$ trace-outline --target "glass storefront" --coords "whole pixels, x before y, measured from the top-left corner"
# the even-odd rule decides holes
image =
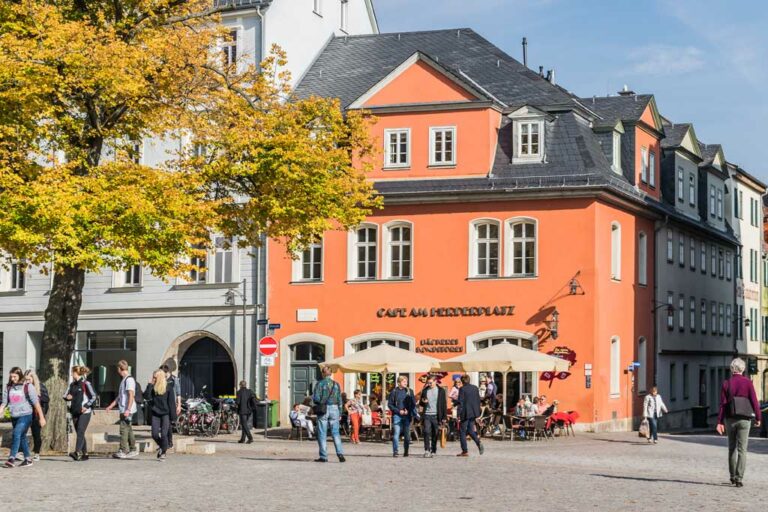
[[[382,373],[357,373],[355,383],[354,389],[360,389],[362,393],[364,402],[369,403],[371,399],[375,399],[381,404],[382,388]],[[392,346],[405,350],[410,350],[410,345],[407,341],[388,339],[377,339],[373,340],[368,340],[354,344],[352,349],[357,352],[386,343]],[[387,373],[386,392],[385,397],[395,387],[399,373]],[[413,383],[408,384],[413,388]]]
[[[98,396],[96,407],[106,407],[117,395],[121,379],[117,372],[116,365],[121,360],[126,360],[130,367],[131,374],[135,373],[136,360],[137,330],[121,330],[119,331],[86,331],[77,333],[76,344],[72,365],[83,365],[91,368],[91,373],[88,378]]]
[[[507,374],[506,388],[505,392],[507,401],[507,408],[514,407],[519,399],[527,396],[532,398],[534,391],[534,372],[511,372]],[[513,338],[502,337],[482,340],[475,342],[476,349],[479,350],[505,342],[528,349],[533,350],[533,341],[529,339]],[[503,382],[502,373],[496,372],[492,374],[494,382],[500,391],[502,388]]]

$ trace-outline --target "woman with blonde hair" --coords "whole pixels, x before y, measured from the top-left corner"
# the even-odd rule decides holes
[[[92,408],[97,396],[92,385],[86,378],[90,371],[89,367],[83,366],[75,366],[71,368],[72,381],[64,398],[69,404],[70,413],[76,434],[76,443],[74,452],[68,454],[76,461],[85,461],[89,459],[85,434],[92,415]]]
[[[166,376],[164,370],[156,370],[153,375],[150,398],[152,402],[151,413],[151,425],[152,437],[158,446],[157,454],[157,458],[161,461],[165,460],[168,446],[172,411],[175,411],[175,397],[172,389],[167,384]]]
[[[40,380],[34,370],[30,369],[25,372],[25,382],[30,384],[38,391],[40,404],[43,416],[48,415],[49,403],[49,397],[47,388]],[[40,417],[35,410],[31,427],[33,439],[33,461],[39,461],[39,455],[41,450],[42,444]]]

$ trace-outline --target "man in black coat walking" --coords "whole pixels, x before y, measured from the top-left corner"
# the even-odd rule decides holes
[[[480,415],[480,400],[479,389],[471,383],[468,375],[461,376],[462,386],[460,390],[458,399],[459,405],[460,435],[461,453],[457,456],[464,457],[468,457],[468,448],[466,438],[468,433],[472,438],[479,450],[481,456],[484,452],[484,448],[478,436],[476,429],[476,420]]]
[[[420,402],[423,408],[423,431],[425,452],[423,457],[428,458],[433,457],[436,452],[437,443],[440,426],[446,422],[447,414],[446,410],[447,406],[446,395],[445,389],[437,384],[437,380],[434,375],[430,375],[427,381],[427,385],[422,389]]]
[[[239,389],[236,395],[236,406],[238,414],[240,418],[241,430],[241,437],[238,443],[245,443],[249,444],[253,442],[253,437],[251,431],[250,420],[255,408],[255,398],[251,390],[247,388],[247,384],[244,380],[239,383]]]

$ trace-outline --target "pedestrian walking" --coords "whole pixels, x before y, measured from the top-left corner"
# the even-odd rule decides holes
[[[325,365],[322,369],[323,379],[316,384],[312,399],[314,403],[314,411],[317,417],[317,439],[319,447],[319,457],[314,461],[324,463],[328,461],[327,446],[327,434],[330,427],[336,453],[340,462],[345,462],[341,438],[339,431],[341,396],[340,387],[331,377],[331,368]]]
[[[126,360],[120,360],[117,365],[117,370],[122,379],[118,392],[117,398],[107,406],[106,410],[109,411],[117,405],[120,415],[119,423],[120,431],[120,448],[112,457],[122,459],[137,457],[138,453],[136,446],[135,436],[132,427],[132,418],[137,410],[137,405],[135,401],[136,387],[136,381],[130,374],[129,366]]]
[[[743,487],[743,477],[745,473],[748,442],[752,420],[755,420],[757,428],[761,423],[761,412],[754,386],[751,380],[743,375],[746,368],[745,362],[739,358],[735,358],[731,363],[730,367],[732,376],[723,382],[720,395],[720,404],[716,431],[721,435],[725,432],[728,437],[730,482],[737,487]]]
[[[421,395],[420,402],[423,408],[422,422],[424,442],[424,458],[432,458],[436,453],[438,437],[441,426],[447,422],[447,407],[446,392],[444,388],[438,385],[437,380],[435,376],[429,375],[426,387],[422,390]]]
[[[32,384],[39,393],[40,406],[44,417],[47,417],[49,408],[49,395],[46,386],[40,381],[38,375],[30,369],[25,372],[25,382]],[[33,462],[39,461],[42,444],[42,427],[40,424],[40,418],[35,411],[33,417],[33,421],[31,425],[31,429],[33,440]],[[19,458],[17,454],[17,460]]]
[[[239,382],[239,388],[236,395],[236,403],[235,403],[240,420],[241,432],[241,437],[238,443],[245,443],[249,444],[253,442],[253,437],[251,431],[251,419],[257,405],[255,397],[252,391],[248,388],[245,379]]]
[[[71,370],[72,381],[64,398],[69,404],[69,408],[76,436],[75,450],[68,455],[75,461],[85,461],[89,458],[87,449],[86,432],[92,416],[92,408],[96,398],[96,394],[91,384],[87,379],[90,369],[85,366],[73,366]]]
[[[172,425],[181,413],[182,404],[180,379],[172,374],[170,368],[166,363],[159,368],[165,373],[167,385],[173,392],[175,405],[173,413],[171,415]],[[173,426],[171,426],[168,437],[168,448],[173,448]]]
[[[352,427],[351,440],[354,444],[359,444],[360,440],[359,436],[362,417],[364,410],[364,405],[362,401],[362,396],[361,391],[358,389],[353,392],[353,398],[347,402],[346,407]]]
[[[470,383],[469,375],[462,375],[461,380],[462,384],[459,392],[458,401],[459,404],[460,436],[461,453],[457,456],[464,457],[468,457],[468,449],[466,437],[469,435],[477,446],[481,456],[484,452],[484,448],[478,436],[476,428],[476,420],[480,415],[480,397],[478,387]]]
[[[390,393],[388,400],[388,408],[392,415],[393,434],[392,441],[393,457],[399,457],[399,438],[402,432],[404,439],[404,446],[403,457],[409,457],[410,435],[410,427],[413,420],[417,418],[416,405],[415,397],[413,392],[408,386],[408,377],[401,375],[398,379],[398,385]]]
[[[0,407],[0,417],[4,413],[6,406],[9,410],[13,429],[12,441],[8,459],[3,466],[7,468],[14,468],[16,455],[21,450],[25,458],[18,467],[28,467],[33,465],[33,461],[26,436],[32,422],[34,413],[39,416],[41,428],[45,426],[46,420],[41,408],[38,393],[33,384],[24,382],[24,375],[20,367],[12,367],[6,389],[5,400]]]
[[[169,437],[171,418],[175,411],[176,402],[173,388],[168,385],[165,372],[161,369],[157,369],[153,375],[151,395],[152,399],[151,420],[151,435],[158,447],[157,452],[157,458],[161,461],[165,461],[167,451],[169,447]]]
[[[658,392],[658,388],[654,385],[644,399],[643,412],[643,417],[649,421],[650,433],[648,437],[648,443],[656,444],[658,441],[658,430],[659,420],[664,413],[668,413],[668,410],[661,396]]]

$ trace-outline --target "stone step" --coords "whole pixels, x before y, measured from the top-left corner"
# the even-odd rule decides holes
[[[186,447],[186,450],[182,453],[193,455],[214,455],[216,450],[216,445],[212,443],[201,443],[197,444],[192,444]]]
[[[186,450],[191,446],[195,444],[195,438],[189,437],[182,437],[178,435],[174,435],[173,440],[174,445],[173,450],[177,453],[186,453]],[[158,445],[151,439],[152,450],[158,450]]]
[[[111,442],[104,442],[96,443],[89,447],[89,453],[96,453],[103,454],[116,453],[120,447],[120,442],[109,441]],[[147,440],[137,440],[136,443],[139,452],[149,452],[153,451],[151,442]]]

